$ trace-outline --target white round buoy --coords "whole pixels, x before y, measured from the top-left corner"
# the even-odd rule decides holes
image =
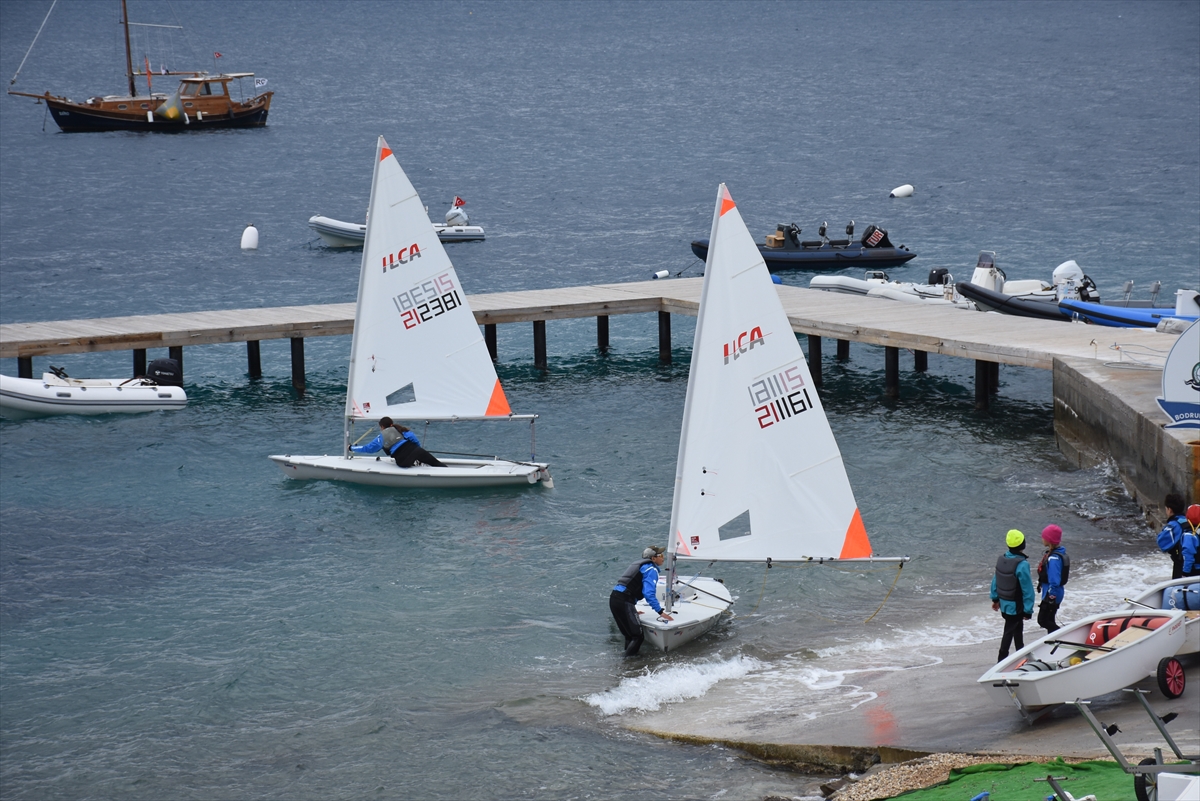
[[[911,184],[905,184],[892,190],[889,197],[896,198],[913,196],[914,188]]]
[[[653,278],[656,279],[663,279],[669,277],[669,270],[661,270],[654,273]]]
[[[253,250],[258,248],[259,240],[259,233],[252,223],[245,228],[241,237],[241,249],[248,249]]]

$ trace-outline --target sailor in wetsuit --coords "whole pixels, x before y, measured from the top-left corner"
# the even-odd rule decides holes
[[[445,467],[446,465],[420,446],[419,440],[408,428],[394,423],[390,417],[384,417],[379,420],[380,434],[368,444],[351,446],[350,450],[355,453],[364,454],[376,453],[381,450],[386,454],[394,458],[398,466],[405,468],[421,465],[432,467]]]
[[[641,560],[632,564],[620,578],[610,594],[610,610],[625,639],[624,656],[631,657],[638,653],[644,640],[644,633],[638,618],[636,603],[643,598],[664,619],[669,621],[674,619],[663,611],[657,597],[658,569],[664,562],[664,547],[652,546],[643,551]]]

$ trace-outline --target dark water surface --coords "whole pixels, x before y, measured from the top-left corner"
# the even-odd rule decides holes
[[[913,555],[884,610],[867,625],[895,574],[720,568],[738,599],[738,616],[690,649],[622,663],[604,599],[613,580],[646,544],[665,540],[693,321],[674,318],[675,365],[658,366],[655,319],[648,315],[612,318],[612,354],[598,355],[590,319],[549,325],[550,370],[534,370],[527,326],[501,326],[499,371],[515,410],[538,412],[538,457],[552,462],[554,490],[407,493],[285,479],[265,455],[339,449],[348,337],[307,340],[308,394],[291,391],[287,342],[263,343],[264,379],[250,382],[241,345],[186,350],[188,409],[173,414],[0,422],[0,794],[5,798],[749,798],[813,795],[813,779],[769,770],[723,749],[673,745],[625,731],[642,710],[678,702],[701,706],[714,681],[742,683],[746,708],[767,715],[780,698],[810,702],[814,714],[857,714],[831,688],[849,658],[903,662],[948,642],[976,642],[1000,631],[986,612],[986,581],[1004,530],[1062,524],[1078,568],[1065,613],[1084,613],[1162,571],[1163,560],[1112,469],[1073,470],[1055,448],[1049,373],[1005,367],[992,411],[973,412],[973,364],[931,355],[928,374],[905,374],[899,403],[882,398],[883,352],[856,344],[849,362],[826,361],[823,398],[877,553]],[[305,225],[310,214],[362,220],[376,136],[385,135],[436,220],[458,194],[489,239],[447,248],[469,293],[644,279],[659,269],[700,275],[687,242],[707,234],[715,188],[726,181],[756,237],[782,222],[881,225],[920,256],[891,276],[918,280],[939,265],[966,279],[980,249],[995,250],[1010,278],[1042,278],[1073,257],[1110,297],[1132,278],[1139,293],[1200,285],[1200,13],[1197,3],[615,4],[130,2],[134,21],[186,25],[188,44],[174,64],[257,72],[276,93],[266,129],[181,135],[61,134],[32,99],[0,98],[0,323],[354,300],[360,253],[325,250]],[[116,4],[63,1],[56,9],[14,88],[84,97],[123,91]],[[432,448],[521,454],[529,445],[526,427],[461,425],[430,429]],[[0,74],[12,76],[49,5],[0,2]],[[75,376],[126,375],[131,356],[120,352],[53,358]],[[252,221],[262,233],[258,252],[239,251],[240,231]],[[912,199],[887,198],[903,182],[917,186]]]

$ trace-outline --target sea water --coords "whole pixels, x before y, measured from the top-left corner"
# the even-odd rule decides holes
[[[814,715],[857,715],[872,696],[853,680],[859,670],[936,665],[940,648],[997,637],[986,586],[1005,531],[1061,524],[1075,565],[1062,618],[1089,615],[1164,574],[1167,563],[1111,465],[1075,470],[1056,450],[1049,373],[1005,366],[990,412],[973,411],[973,364],[931,354],[928,373],[903,372],[900,400],[883,398],[883,350],[855,344],[846,363],[825,355],[823,399],[876,553],[913,557],[903,571],[716,565],[736,598],[735,617],[686,649],[625,660],[606,606],[610,585],[646,545],[665,542],[693,321],[673,316],[673,364],[659,365],[654,315],[613,317],[610,353],[598,354],[591,319],[548,324],[549,369],[535,370],[528,325],[499,326],[499,373],[515,411],[537,413],[536,457],[551,462],[555,488],[417,493],[286,479],[266,455],[340,450],[348,337],[306,340],[307,393],[293,392],[286,341],[262,343],[263,379],[248,379],[243,345],[186,348],[184,412],[0,422],[0,795],[6,798],[746,798],[814,795],[817,779],[773,771],[723,748],[675,745],[629,731],[642,712],[674,704],[705,705],[713,687],[736,688],[737,709],[709,708],[709,715],[768,715],[780,696]],[[935,266],[966,280],[980,250],[994,250],[1010,278],[1047,278],[1056,264],[1074,257],[1109,299],[1134,279],[1136,298],[1200,284],[1200,11],[1195,3],[513,4],[130,2],[133,21],[186,26],[177,52],[134,37],[154,68],[253,71],[276,93],[266,129],[177,135],[61,134],[32,99],[0,100],[0,322],[353,301],[362,252],[325,249],[305,224],[311,214],[363,220],[377,135],[386,138],[437,221],[458,194],[488,240],[446,247],[469,293],[701,275],[688,242],[707,235],[717,184],[725,181],[756,238],[794,220],[806,233],[878,224],[920,255],[891,277],[919,281]],[[83,97],[123,92],[123,46],[115,3],[59,2],[13,88]],[[526,424],[455,424],[419,431],[431,449],[525,456],[532,444]],[[43,4],[0,4],[0,68],[11,77],[43,19]],[[129,352],[36,358],[79,376],[127,376]],[[239,251],[240,231],[251,222],[262,232],[258,251]],[[1098,348],[1121,343],[1120,332],[1104,328]],[[911,199],[887,198],[902,183],[917,187]]]

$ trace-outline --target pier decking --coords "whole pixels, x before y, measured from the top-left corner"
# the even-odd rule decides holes
[[[1159,389],[1162,365],[1177,336],[1146,329],[1112,328],[1030,319],[782,286],[777,288],[794,332],[808,335],[808,359],[815,383],[821,385],[821,338],[836,339],[838,358],[847,358],[851,340],[885,348],[885,395],[895,398],[900,394],[899,351],[913,351],[913,370],[926,370],[928,352],[975,360],[975,407],[983,410],[997,391],[1000,363],[1054,371],[1055,428],[1062,452],[1081,465],[1112,458],[1128,488],[1153,518],[1165,492],[1180,491],[1200,498],[1200,441],[1191,433],[1163,429],[1165,419],[1153,401]],[[133,350],[133,375],[145,374],[147,349],[166,347],[182,366],[184,347],[246,341],[249,376],[262,376],[259,340],[290,338],[293,386],[304,391],[304,338],[352,334],[354,303],[196,312],[0,325],[0,358],[17,358],[20,375],[32,378],[34,356],[119,350]],[[533,363],[546,367],[546,321],[595,316],[598,350],[607,350],[610,315],[658,313],[659,359],[671,361],[671,314],[697,315],[702,279],[694,278],[471,295],[469,301],[494,359],[498,325],[533,323]]]
[[[1175,337],[1149,330],[1105,328],[1034,320],[811,290],[781,285],[777,288],[795,333],[956,356],[997,363],[1051,369],[1056,356],[1112,361],[1120,357],[1108,348],[1118,342],[1166,353]],[[0,325],[0,358],[25,359],[56,354],[156,348],[351,334],[354,322],[354,303],[209,311]],[[694,278],[470,295],[469,300],[477,321],[484,326],[651,312],[696,316],[702,279]]]

